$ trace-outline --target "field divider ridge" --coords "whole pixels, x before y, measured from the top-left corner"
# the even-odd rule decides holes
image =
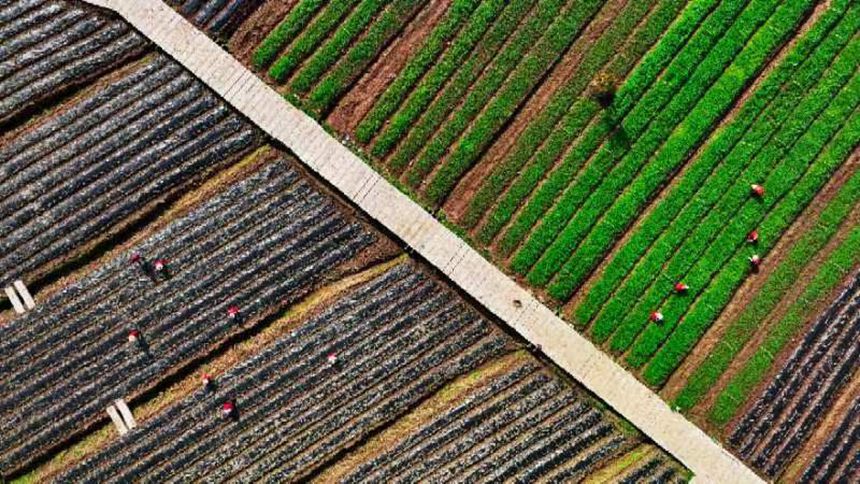
[[[92,4],[114,10],[152,41],[271,136],[288,147],[311,169],[334,186],[370,216],[404,241],[429,262],[444,272],[448,278],[529,341],[538,346],[552,360],[694,472],[698,482],[763,482],[756,474],[681,414],[673,411],[668,404],[521,287],[393,185],[387,182],[360,158],[330,135],[313,119],[289,103],[217,44],[160,0],[86,0]]]

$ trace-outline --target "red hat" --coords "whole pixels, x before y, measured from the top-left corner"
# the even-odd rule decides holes
[[[160,271],[164,269],[167,265],[167,260],[163,258],[159,258],[154,261],[154,267],[156,271]]]
[[[754,229],[747,235],[747,239],[746,239],[748,243],[754,243],[758,241],[759,236],[758,231]]]
[[[239,307],[235,305],[232,305],[228,307],[227,312],[228,316],[232,318],[235,318],[239,313]]]
[[[327,357],[327,361],[330,363],[334,363],[337,361],[337,357],[336,353],[330,353]]]
[[[681,293],[685,292],[690,288],[685,283],[681,282],[677,282],[674,286],[674,288],[677,293]]]
[[[222,413],[224,416],[228,416],[232,414],[235,409],[235,405],[232,401],[228,401],[223,403],[222,408]]]
[[[662,322],[664,318],[663,314],[657,311],[655,311],[650,314],[650,320],[654,322]]]
[[[208,385],[211,381],[211,376],[207,373],[203,373],[201,379],[204,385]]]
[[[136,329],[131,329],[128,334],[128,338],[129,342],[135,342],[139,339],[140,335],[140,331]]]
[[[751,190],[754,195],[758,197],[763,197],[765,193],[765,190],[763,186],[758,184],[752,184],[751,186]]]

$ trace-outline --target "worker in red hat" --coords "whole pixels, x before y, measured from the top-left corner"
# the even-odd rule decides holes
[[[237,414],[235,403],[231,399],[222,404],[222,408],[221,413],[222,413],[222,417],[227,418],[235,418]]]
[[[338,362],[338,358],[336,353],[333,352],[328,355],[326,359],[329,367],[334,367]]]
[[[232,305],[228,307],[227,312],[228,317],[233,320],[238,319],[240,312],[239,307],[236,305]]]
[[[133,329],[129,331],[128,336],[128,341],[133,344],[139,344],[141,335],[140,331],[136,329]]]
[[[653,311],[650,315],[649,319],[653,322],[657,323],[661,323],[664,321],[664,317],[662,313],[658,311]]]
[[[204,391],[209,391],[213,388],[212,377],[207,373],[203,373],[201,379],[202,386]]]
[[[753,269],[757,271],[760,267],[762,263],[762,259],[761,258],[758,254],[754,254],[748,259]]]
[[[746,241],[751,244],[754,244],[758,242],[759,236],[758,232],[754,228],[747,236]]]
[[[163,273],[166,271],[168,262],[167,260],[163,258],[158,258],[160,259],[156,259],[153,263],[153,267],[156,273]]]
[[[762,198],[765,194],[765,190],[763,186],[758,184],[753,184],[750,186],[752,194],[758,198]]]
[[[684,293],[688,291],[689,287],[688,285],[682,282],[679,282],[675,283],[674,288],[675,292],[680,294]]]

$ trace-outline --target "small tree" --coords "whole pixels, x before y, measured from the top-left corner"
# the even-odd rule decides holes
[[[591,95],[603,108],[607,108],[612,104],[617,88],[619,82],[616,76],[606,71],[602,71],[593,78],[590,84]]]

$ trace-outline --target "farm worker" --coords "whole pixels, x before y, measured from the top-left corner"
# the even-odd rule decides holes
[[[765,195],[765,190],[763,186],[758,184],[752,184],[751,186],[751,190],[754,196],[761,198]]]
[[[235,404],[231,401],[225,401],[222,406],[222,416],[225,418],[231,418],[235,416],[236,411]]]
[[[136,264],[140,265],[142,262],[142,257],[140,253],[136,252],[135,252],[131,255],[130,260],[130,262]]]
[[[664,319],[664,317],[662,313],[657,311],[655,311],[650,314],[650,320],[653,322],[658,323],[662,323]]]
[[[212,383],[212,379],[210,375],[207,373],[203,373],[201,380],[202,381],[203,389],[208,391],[211,387]]]
[[[674,289],[676,293],[685,293],[689,288],[689,286],[682,282],[678,282],[674,285]]]
[[[161,258],[154,260],[154,270],[158,273],[159,273],[163,272],[166,268],[167,264],[167,260],[162,258]]]
[[[748,258],[751,265],[755,270],[759,269],[760,265],[761,265],[762,261],[761,257],[757,254],[755,254]]]
[[[133,329],[129,331],[128,336],[128,341],[133,344],[137,344],[140,340],[140,331],[136,329]]]
[[[754,228],[747,236],[746,241],[749,243],[753,244],[758,242],[759,236],[758,232]]]
[[[327,357],[327,362],[330,368],[336,365],[338,360],[337,357],[336,353],[330,353]]]
[[[232,305],[228,307],[227,312],[229,318],[232,319],[237,319],[239,315],[239,307],[235,305]]]

